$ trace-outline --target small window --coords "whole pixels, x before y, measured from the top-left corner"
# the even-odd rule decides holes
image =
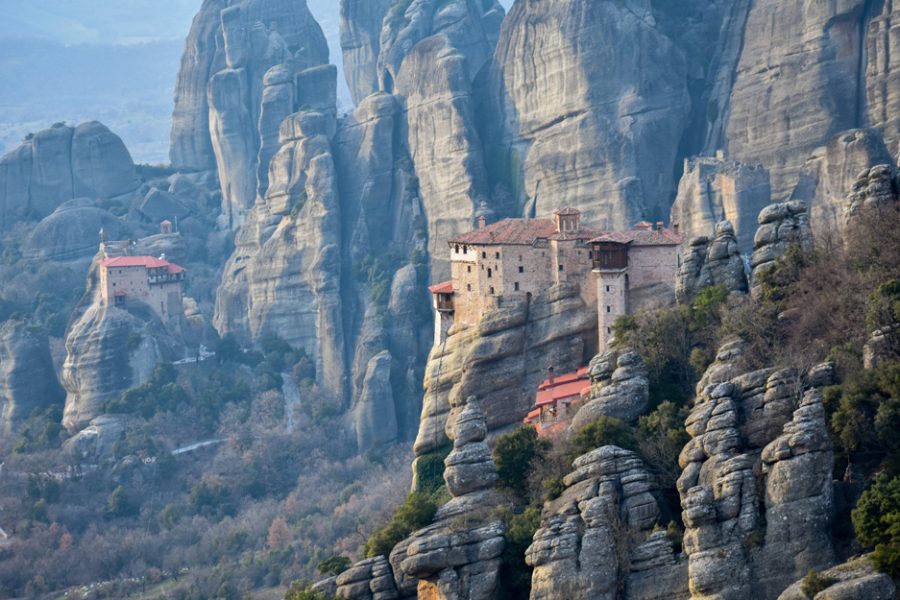
[[[606,288],[606,292],[610,292],[611,290],[610,286],[607,285]]]
[[[472,288],[471,284],[467,284],[467,291],[471,292],[472,290]]]
[[[492,270],[493,269],[489,268],[487,270],[487,277],[490,278],[492,277]]]
[[[558,270],[561,272],[564,271],[564,266],[563,264],[559,264],[558,266]]]
[[[611,328],[609,327],[607,327],[607,334],[611,334],[612,332]]]
[[[486,259],[487,254],[484,250],[482,253],[482,258],[485,259]]]
[[[464,245],[463,248],[463,254],[467,254],[468,253],[468,249],[467,246]]]
[[[519,283],[520,282],[515,282],[514,285],[514,289],[515,291],[519,291],[520,288]]]
[[[495,258],[498,259],[500,259],[500,252],[496,252],[495,254]]]
[[[495,294],[495,290],[494,287],[490,287],[490,294],[493,295]]]
[[[471,265],[468,265],[467,268],[467,272],[470,273],[471,273],[472,270]]]
[[[485,269],[485,265],[483,264],[481,264],[481,270],[484,270]]]
[[[524,266],[519,266],[518,268],[518,272],[520,273],[524,273]]]
[[[461,246],[457,245],[455,247],[455,253],[458,254],[460,253],[460,247]]]
[[[607,313],[611,313],[611,306],[609,305],[606,306],[606,311]]]

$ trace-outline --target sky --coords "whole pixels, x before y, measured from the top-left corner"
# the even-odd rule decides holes
[[[194,17],[203,0],[0,0],[0,154],[13,149],[27,133],[43,129],[58,121],[73,123],[94,119],[100,120],[122,137],[136,162],[163,163],[167,158],[174,86],[180,62],[180,53]],[[339,0],[308,0],[309,6],[328,38],[332,63],[342,67],[339,43]],[[341,72],[339,78],[339,101],[344,109],[350,108],[349,92]],[[500,0],[508,8],[514,0]]]

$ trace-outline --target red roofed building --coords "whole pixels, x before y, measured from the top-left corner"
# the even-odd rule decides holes
[[[555,377],[551,366],[550,371],[550,377],[539,386],[537,394],[535,407],[523,421],[524,424],[534,426],[541,437],[553,437],[564,431],[568,426],[570,421],[580,406],[585,396],[589,393],[591,384],[586,367],[581,368],[575,372]]]
[[[165,321],[182,312],[182,298],[185,269],[166,260],[164,256],[157,258],[149,256],[129,256],[108,257],[100,261],[100,288],[103,301],[109,304],[122,305],[132,299],[139,300],[147,304]]]
[[[555,212],[551,219],[506,219],[490,225],[481,224],[477,229],[449,239],[453,293],[454,323],[476,324],[484,312],[501,304],[504,298],[526,298],[563,281],[573,280],[580,284],[591,274],[592,266],[588,241],[604,232],[581,225],[579,211],[572,209],[562,209]],[[595,285],[582,285],[584,300],[593,305],[596,297]]]

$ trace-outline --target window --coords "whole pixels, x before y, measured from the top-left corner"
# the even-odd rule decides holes
[[[561,272],[564,271],[564,266],[563,264],[559,264],[558,266],[558,270]]]
[[[457,245],[455,247],[455,253],[458,254],[460,253],[460,247],[461,246]]]
[[[610,286],[607,285],[606,288],[606,292],[610,292],[611,290]]]
[[[495,258],[498,259],[500,259],[500,252],[496,252],[495,254]]]
[[[472,288],[471,284],[467,284],[467,291],[471,292],[472,290]]]
[[[492,270],[493,269],[489,268],[487,270],[487,277],[490,278],[492,277]]]
[[[520,288],[519,283],[520,282],[515,282],[514,285],[514,289],[515,291],[519,291]]]
[[[490,294],[493,295],[495,294],[495,290],[494,287],[490,287]]]
[[[468,253],[468,249],[467,246],[464,245],[463,248],[463,254],[467,254]]]
[[[482,258],[485,259],[486,259],[486,253],[484,250],[482,253]]]
[[[467,272],[470,273],[471,273],[472,270],[471,265],[468,265],[467,268]]]
[[[519,255],[519,261],[521,262],[523,260],[523,256],[521,255]]]
[[[518,268],[518,272],[520,273],[524,273],[524,266],[519,266]]]
[[[611,334],[612,332],[611,328],[609,327],[607,327],[607,334]]]
[[[611,313],[611,306],[609,305],[606,306],[606,311],[607,313]]]

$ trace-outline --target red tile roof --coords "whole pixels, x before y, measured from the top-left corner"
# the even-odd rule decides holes
[[[588,227],[582,227],[576,232],[558,233],[552,219],[504,219],[496,223],[461,234],[449,240],[449,244],[496,245],[532,245],[538,238],[553,239],[588,239],[604,232]]]
[[[635,229],[627,231],[617,232],[607,232],[590,240],[590,242],[614,242],[627,244],[631,244],[635,246],[657,246],[678,245],[684,242],[684,238],[672,230],[663,228],[658,230]]]
[[[149,269],[166,267],[169,273],[180,273],[186,270],[175,263],[171,263],[167,260],[148,256],[120,256],[122,257],[109,258],[103,259],[99,264],[104,267],[111,268],[144,267]]]
[[[452,294],[454,290],[453,289],[453,281],[449,280],[429,287],[429,291],[433,294]]]
[[[540,407],[549,404],[554,404],[561,400],[568,398],[577,397],[590,388],[590,381],[587,371],[587,367],[583,367],[576,372],[563,375],[555,379],[552,385],[547,379],[541,385],[537,394],[536,406]]]

